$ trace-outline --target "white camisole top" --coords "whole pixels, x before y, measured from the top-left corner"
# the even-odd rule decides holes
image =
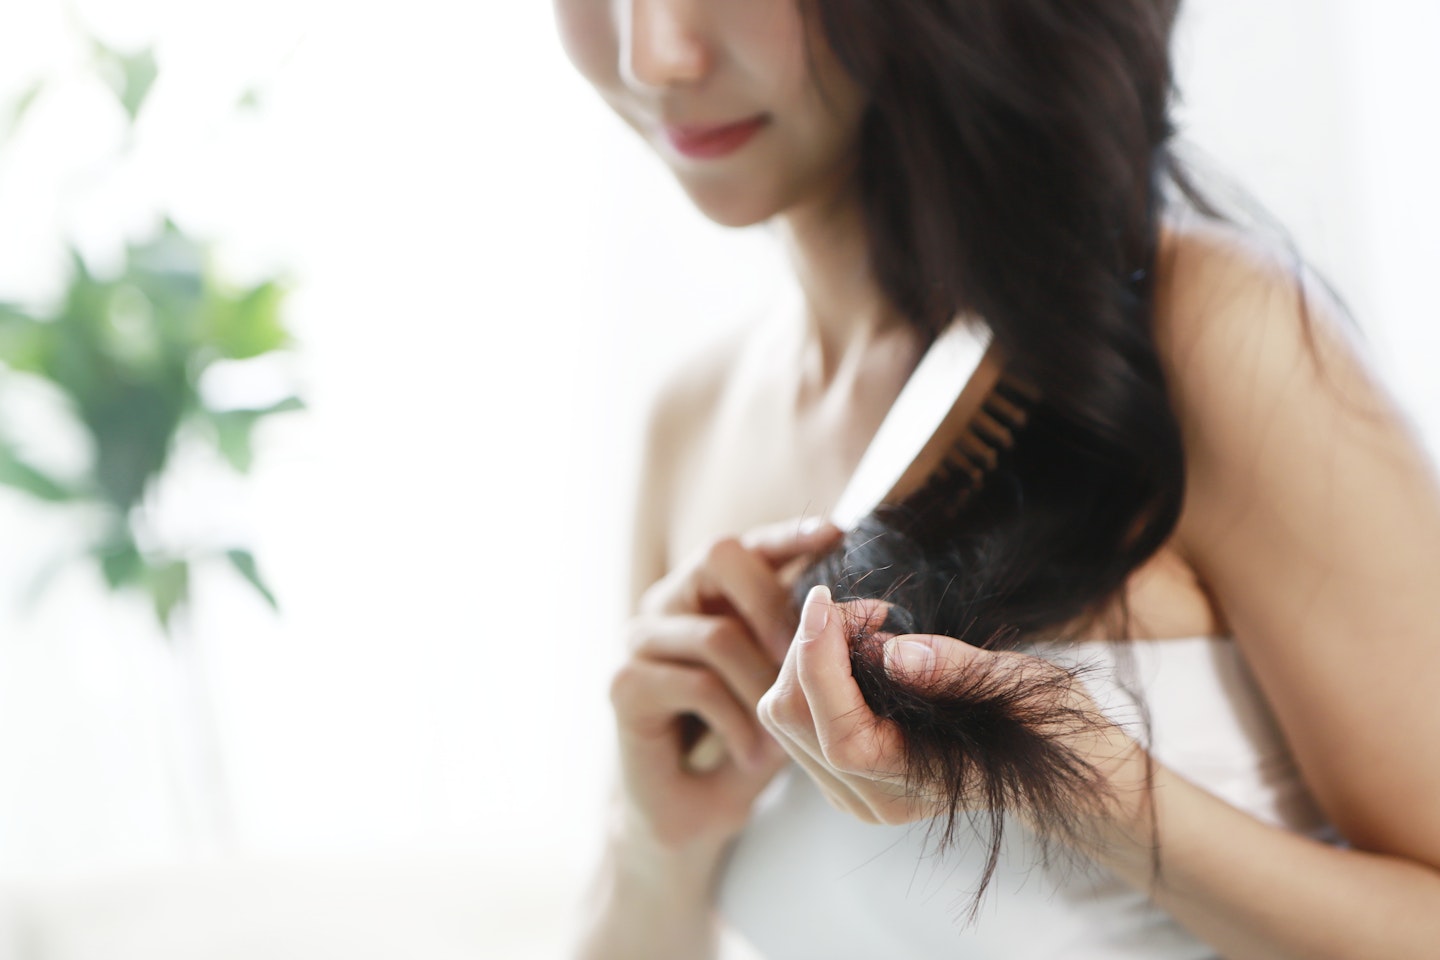
[[[1057,960],[1202,960],[1216,955],[1141,894],[1101,867],[1063,856],[1047,868],[1038,862],[1035,840],[1018,821],[1009,821],[1000,863],[973,924],[965,917],[986,851],[980,838],[937,857],[926,841],[924,824],[900,827],[868,825],[831,807],[805,774],[792,765],[767,789],[733,852],[721,882],[720,909],[729,926],[767,960]],[[1059,662],[1096,664],[1085,686],[1104,711],[1149,746],[1158,763],[1260,820],[1331,841],[1333,837],[1302,781],[1272,716],[1232,641],[1220,637],[1121,643],[1079,643],[1045,655]],[[1137,727],[1134,690],[1150,714],[1148,732]]]

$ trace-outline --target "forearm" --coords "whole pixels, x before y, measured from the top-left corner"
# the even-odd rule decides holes
[[[1159,905],[1229,960],[1349,960],[1433,958],[1440,940],[1440,873],[1414,861],[1329,846],[1260,822],[1157,765],[1154,784],[1154,833],[1144,804],[1130,804],[1130,809],[1097,825],[1088,853],[1138,888],[1151,894]],[[1152,839],[1159,842],[1160,875],[1153,875]]]
[[[717,955],[718,925],[713,905],[713,886],[721,850],[702,849],[680,854],[664,851],[635,833],[620,829],[612,836],[596,885],[578,956],[582,960],[668,960],[680,957],[706,960]]]

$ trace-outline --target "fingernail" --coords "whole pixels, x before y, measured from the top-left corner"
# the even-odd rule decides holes
[[[885,659],[887,671],[893,676],[912,678],[928,678],[933,669],[936,657],[934,649],[929,643],[906,639],[897,639],[886,642]]]
[[[821,584],[812,587],[807,595],[802,613],[802,631],[805,636],[812,638],[819,635],[827,627],[831,604],[831,595],[828,586]]]

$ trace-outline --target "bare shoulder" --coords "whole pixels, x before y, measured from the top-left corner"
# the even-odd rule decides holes
[[[1315,455],[1344,441],[1351,455],[1409,461],[1411,469],[1423,469],[1419,442],[1365,355],[1362,336],[1329,291],[1294,255],[1223,224],[1192,223],[1166,233],[1157,276],[1156,334],[1186,445],[1192,521],[1209,520],[1208,527],[1234,522],[1254,505],[1246,491],[1262,494],[1272,485],[1301,481],[1293,469],[1305,465],[1260,455],[1266,448],[1289,448],[1294,456]],[[1323,448],[1304,448],[1305,439],[1327,439]],[[1264,475],[1267,464],[1284,473],[1280,477]],[[1309,464],[1308,474],[1319,475],[1319,464]]]
[[[665,547],[677,476],[708,430],[720,399],[749,340],[754,326],[747,324],[730,331],[695,351],[672,369],[651,396],[645,420],[632,548],[631,596],[632,607],[646,588],[666,572],[672,563]]]
[[[1440,673],[1440,593],[1440,486],[1423,446],[1365,360],[1338,307],[1286,257],[1222,228],[1209,227],[1168,236],[1157,291],[1157,334],[1186,448],[1186,504],[1177,536],[1188,559],[1225,616],[1320,805],[1355,846],[1440,865],[1440,806],[1429,800],[1440,777],[1440,716],[1430,704]]]
[[[1172,380],[1181,388],[1193,386],[1190,381],[1219,355],[1233,364],[1247,360],[1254,371],[1285,363],[1337,364],[1360,373],[1359,341],[1348,318],[1326,288],[1305,267],[1295,254],[1226,224],[1209,221],[1189,221],[1164,231],[1157,267],[1156,336]]]

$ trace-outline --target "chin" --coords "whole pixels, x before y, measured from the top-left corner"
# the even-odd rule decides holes
[[[782,169],[753,167],[746,171],[711,177],[694,175],[690,171],[674,170],[677,180],[698,210],[712,221],[722,226],[738,228],[760,224],[802,208],[825,208],[847,193],[853,182],[849,165],[827,165],[822,162],[796,164]]]
[[[748,227],[770,220],[784,209],[785,205],[776,198],[757,191],[741,191],[732,186],[723,189],[715,185],[698,185],[682,181],[682,186],[698,210],[712,221],[722,226],[736,228]]]

